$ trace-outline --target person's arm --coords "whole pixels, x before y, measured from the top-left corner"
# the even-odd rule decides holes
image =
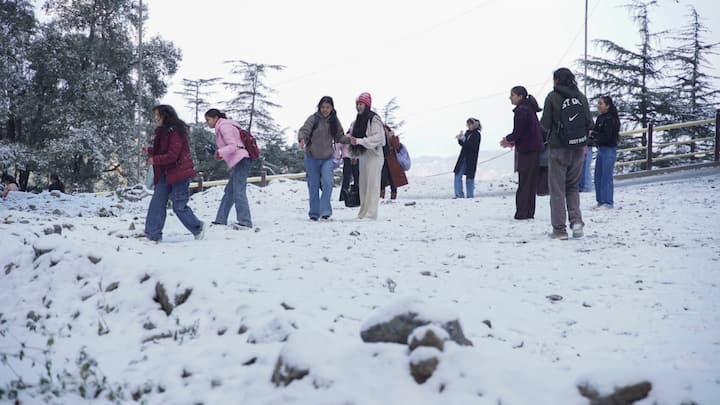
[[[553,111],[551,99],[552,93],[551,91],[546,97],[544,104],[542,115],[540,122],[541,126],[547,133],[549,138],[552,129],[553,119]]]
[[[333,136],[334,139],[336,143],[347,144],[351,143],[350,142],[350,137],[346,135],[345,134],[344,130],[341,124],[338,119],[338,128],[337,132]]]
[[[180,157],[182,148],[182,135],[175,130],[168,135],[170,137],[169,142],[168,151],[164,154],[156,155],[152,156],[152,160],[153,164],[158,165],[167,165],[178,161]]]
[[[506,141],[514,143],[526,136],[530,132],[530,128],[529,121],[527,114],[528,110],[523,108],[516,111],[514,117],[514,121],[513,132],[505,137]]]
[[[372,119],[368,126],[367,133],[365,138],[356,138],[357,144],[369,149],[374,148],[378,146],[383,146],[385,143],[385,137],[384,128],[382,124],[379,119],[375,115]]]
[[[305,122],[298,131],[297,138],[298,142],[303,148],[307,141],[310,137],[312,128],[315,118],[315,114],[314,114],[307,118]]]

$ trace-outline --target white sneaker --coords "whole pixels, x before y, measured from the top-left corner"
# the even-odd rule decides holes
[[[252,229],[252,226],[248,226],[240,224],[235,222],[230,225],[231,229],[236,230],[247,230]]]
[[[583,224],[578,223],[571,225],[573,239],[574,238],[579,238],[584,236],[584,228]]]
[[[203,240],[205,236],[205,233],[207,226],[205,222],[203,222],[201,227],[201,231],[198,234],[194,235],[195,240]]]

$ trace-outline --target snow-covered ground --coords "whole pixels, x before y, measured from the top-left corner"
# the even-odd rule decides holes
[[[15,389],[22,403],[75,403],[103,388],[96,400],[106,402],[111,389],[119,400],[175,404],[588,404],[576,387],[587,382],[605,396],[616,387],[646,381],[653,385],[649,397],[639,404],[720,404],[720,172],[715,168],[687,178],[618,184],[615,210],[593,212],[594,194],[581,194],[587,236],[579,240],[550,240],[548,197],[539,197],[535,221],[514,221],[514,177],[478,181],[478,197],[471,200],[452,200],[452,176],[419,177],[420,166],[394,202],[380,205],[380,221],[355,221],[356,211],[334,202],[333,221],[317,223],[307,221],[307,190],[301,181],[277,181],[264,188],[248,187],[255,230],[235,231],[219,227],[209,227],[205,240],[196,241],[171,214],[160,245],[133,236],[142,230],[148,199],[133,202],[113,197],[14,193],[0,204],[0,375],[1,403]],[[427,316],[457,318],[473,347],[446,342],[434,375],[421,386],[410,375],[409,362],[425,355],[398,343],[363,343],[360,329],[406,306],[417,308]],[[190,204],[202,220],[212,221],[223,190],[215,188],[193,196]],[[310,372],[303,378],[278,387],[270,381],[280,354],[287,361]]]

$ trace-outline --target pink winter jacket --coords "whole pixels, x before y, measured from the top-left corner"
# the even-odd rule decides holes
[[[235,121],[227,119],[219,118],[215,126],[215,138],[218,148],[218,152],[220,156],[231,169],[234,166],[243,159],[249,157],[249,155],[242,142],[239,131],[240,125]]]

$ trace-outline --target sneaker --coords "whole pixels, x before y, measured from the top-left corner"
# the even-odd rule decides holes
[[[324,221],[329,221],[330,219],[330,215],[324,215],[320,218]]]
[[[309,217],[310,222],[311,221],[315,221],[315,222],[319,220],[318,217]]]
[[[234,230],[247,230],[252,229],[252,226],[250,225],[245,225],[238,223],[233,223],[230,227]]]
[[[553,231],[550,235],[551,238],[555,239],[564,240],[568,240],[568,233],[564,230],[553,230]]]
[[[576,223],[571,226],[573,238],[578,238],[583,237],[584,233],[583,227],[584,228],[583,224],[579,223]]]
[[[601,210],[608,210],[613,209],[613,207],[612,205],[604,204],[598,204],[598,205],[592,208],[592,210],[600,211]]]
[[[207,227],[206,223],[203,222],[201,226],[201,229],[199,233],[195,235],[194,236],[195,240],[203,240],[205,236],[206,227]]]
[[[225,226],[228,224],[219,222],[213,221],[211,222],[211,226],[220,225]]]

